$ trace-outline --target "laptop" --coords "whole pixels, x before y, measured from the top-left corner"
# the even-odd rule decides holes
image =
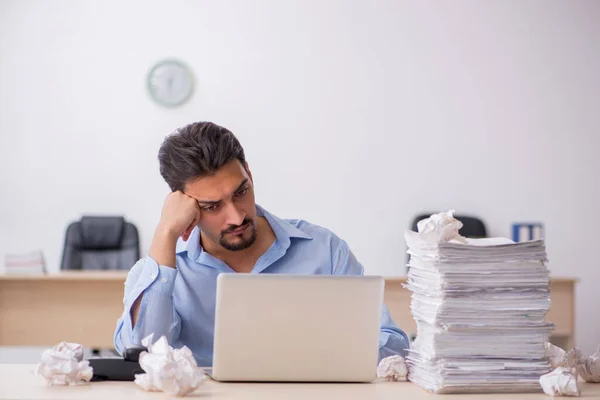
[[[375,379],[378,359],[380,327],[384,288],[384,278],[376,276],[298,275],[270,274],[231,274],[219,274],[217,281],[213,367],[206,372],[217,381],[307,382],[368,382]]]

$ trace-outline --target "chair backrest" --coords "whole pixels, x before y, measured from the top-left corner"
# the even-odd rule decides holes
[[[483,221],[478,218],[470,216],[462,215],[453,215],[456,219],[463,223],[463,227],[458,231],[462,236],[470,238],[483,238],[487,237],[487,232],[486,227]],[[413,220],[411,228],[412,230],[417,231],[417,223],[423,219],[430,217],[432,213],[430,214],[423,214],[418,216]]]
[[[67,227],[61,265],[61,269],[70,270],[129,270],[139,258],[139,236],[137,228],[120,216],[83,216],[81,220],[72,223]]]

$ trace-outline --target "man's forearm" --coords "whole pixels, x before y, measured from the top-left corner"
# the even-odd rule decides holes
[[[379,349],[379,356],[380,360],[386,357],[394,355],[399,355],[406,358],[407,352],[410,347],[410,342],[407,335],[403,332],[395,329],[382,329],[381,335],[388,336],[386,341],[384,345]]]
[[[154,235],[149,254],[159,265],[167,266],[172,268],[176,268],[176,245],[178,237],[167,230],[158,227]]]
[[[154,235],[149,254],[159,265],[168,266],[166,267],[176,268],[176,249],[177,237],[164,230],[159,227]],[[132,326],[134,327],[138,320],[141,302],[144,294],[142,293],[133,304],[130,311],[131,315]]]
[[[118,322],[114,337],[115,347],[121,354],[127,346],[140,343],[142,339],[153,332],[156,338],[165,335],[170,343],[177,338],[180,327],[180,320],[174,307],[173,292],[178,271],[174,268],[163,266],[158,266],[155,260],[150,257],[146,257],[141,260],[130,270],[125,286],[124,313]]]

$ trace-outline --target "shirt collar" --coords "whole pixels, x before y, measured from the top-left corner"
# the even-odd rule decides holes
[[[278,241],[289,241],[290,238],[312,239],[313,238],[289,222],[282,219],[270,213],[260,206],[256,204],[257,215],[266,218],[274,232]]]
[[[256,203],[257,216],[265,217],[269,223],[275,234],[276,240],[282,247],[287,248],[290,246],[291,238],[312,239],[312,237],[289,222],[282,219],[270,213]],[[203,251],[202,247],[200,244],[200,229],[196,226],[185,243],[182,239],[178,240],[176,251],[179,255],[179,253],[187,252],[189,258],[196,260]]]

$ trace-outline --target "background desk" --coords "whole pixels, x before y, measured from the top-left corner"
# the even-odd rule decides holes
[[[31,276],[0,276],[0,346],[52,346],[61,341],[80,343],[87,347],[113,349],[113,336],[117,321],[123,311],[124,282],[128,272],[77,272],[73,271],[53,275]]]
[[[112,348],[114,327],[123,310],[124,283],[127,272],[64,272],[56,275],[38,276],[0,276],[0,346],[51,346],[63,340],[79,343],[92,348]],[[552,306],[547,319],[557,325],[552,341],[559,346],[570,348],[574,342],[574,310],[575,280],[556,278],[552,280]],[[410,335],[416,333],[416,326],[410,312],[410,292],[402,287],[407,278],[386,277],[385,294],[385,301],[395,322]]]
[[[327,399],[336,400],[409,399],[413,400],[430,399],[444,400],[457,397],[432,394],[409,382],[377,382],[369,384],[340,384],[250,383],[219,383],[209,380],[195,392],[184,398],[227,399],[264,400]],[[133,382],[94,382],[86,385],[67,387],[61,386],[47,387],[43,378],[32,375],[30,371],[34,369],[34,365],[17,365],[5,364],[0,366],[0,374],[2,381],[0,388],[0,399],[97,399],[101,400],[138,399],[175,399],[164,393],[150,393],[138,388]],[[533,394],[518,394],[462,395],[458,398],[472,400],[518,399],[535,400],[547,400],[552,398],[541,392]],[[581,382],[580,387],[583,399],[600,397],[600,384],[592,384]]]

